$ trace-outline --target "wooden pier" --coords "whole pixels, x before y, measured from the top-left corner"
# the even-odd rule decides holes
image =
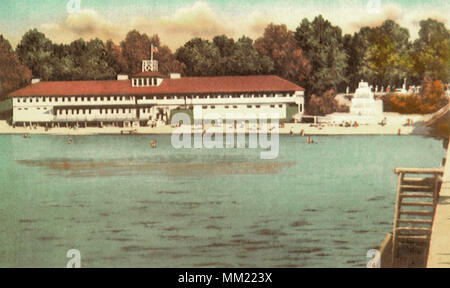
[[[435,217],[432,229],[428,260],[426,267],[433,268],[450,268],[450,163],[450,149],[447,149],[446,163],[444,169],[444,173],[442,185],[436,209]]]
[[[432,231],[432,227],[436,206],[438,202],[440,188],[442,180],[443,169],[438,168],[434,169],[410,168],[398,168],[394,170],[398,177],[398,182],[392,239],[392,267],[425,267],[427,259],[429,245]]]
[[[422,268],[429,267],[450,268],[450,165],[448,160],[450,156],[450,149],[447,148],[447,154],[444,160],[444,167],[427,169],[419,168],[396,168],[395,172],[398,176],[398,182],[395,211],[393,231],[387,235],[380,248],[379,263],[382,268]]]

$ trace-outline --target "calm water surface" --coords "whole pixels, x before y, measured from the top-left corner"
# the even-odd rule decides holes
[[[442,143],[436,140],[413,136],[358,136],[314,137],[318,145],[305,145],[305,138],[285,136],[280,137],[280,156],[275,160],[260,160],[260,151],[251,149],[177,150],[172,148],[169,136],[74,136],[72,145],[68,145],[68,136],[32,136],[27,140],[21,136],[3,135],[0,140],[0,267],[66,267],[66,252],[72,248],[81,250],[82,267],[337,267],[365,267],[367,250],[378,246],[392,227],[396,186],[395,167],[439,167],[444,153]],[[149,142],[158,139],[158,149],[151,149]]]

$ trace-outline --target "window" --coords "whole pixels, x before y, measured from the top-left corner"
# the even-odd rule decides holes
[[[68,102],[71,102],[71,97],[68,97]]]
[[[43,98],[43,102],[46,102],[46,98],[44,96]]]
[[[229,109],[229,106],[225,106],[225,109]]]
[[[36,103],[40,102],[39,101],[39,98],[36,98]]]
[[[271,108],[275,108],[275,105],[270,105]]]
[[[216,108],[213,104],[213,106],[211,106],[211,109],[215,109]]]
[[[202,109],[207,109],[207,106],[202,106]]]
[[[20,103],[21,101],[21,99],[19,98],[17,98],[17,102]]]
[[[247,108],[252,108],[252,105],[247,105]]]
[[[33,103],[33,99],[31,97],[30,99],[30,103]]]
[[[304,111],[303,110],[303,104],[300,104],[300,112]]]
[[[233,108],[236,109],[239,107],[235,105],[234,104]]]
[[[256,108],[261,108],[261,106],[260,105],[256,105]]]
[[[58,102],[58,98],[55,98],[55,102]]]
[[[283,108],[283,105],[281,104],[280,103],[279,108]]]

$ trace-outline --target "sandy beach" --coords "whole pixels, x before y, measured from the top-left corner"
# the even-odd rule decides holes
[[[284,135],[288,135],[292,134],[297,135],[394,135],[426,135],[429,130],[425,125],[423,121],[417,122],[413,125],[406,125],[404,121],[391,121],[386,125],[373,124],[361,125],[357,127],[343,127],[337,124],[320,124],[298,123],[288,123],[280,126],[279,130],[279,134]],[[47,129],[44,127],[13,127],[8,125],[6,121],[0,121],[0,134],[23,134],[62,135],[85,135],[136,134],[140,135],[144,134],[162,134],[185,133],[188,131],[194,131],[193,127],[186,126],[184,127],[172,127],[167,125],[156,127],[135,127],[131,128],[115,127],[105,127],[101,128],[97,127],[79,128],[56,127]],[[206,125],[202,132],[208,131],[212,133],[225,132],[225,125],[222,127],[213,127],[210,125]],[[258,129],[250,129],[246,126],[245,133],[254,132],[258,132]],[[235,129],[230,129],[231,133],[236,133]],[[238,133],[243,133],[240,129]]]

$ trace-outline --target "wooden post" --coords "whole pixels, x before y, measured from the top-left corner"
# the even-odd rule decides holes
[[[397,252],[397,224],[398,220],[400,217],[400,205],[402,200],[401,197],[401,187],[403,180],[404,175],[401,171],[398,176],[397,193],[396,198],[395,211],[393,229],[393,235],[392,256],[392,264],[394,268],[396,264]]]

